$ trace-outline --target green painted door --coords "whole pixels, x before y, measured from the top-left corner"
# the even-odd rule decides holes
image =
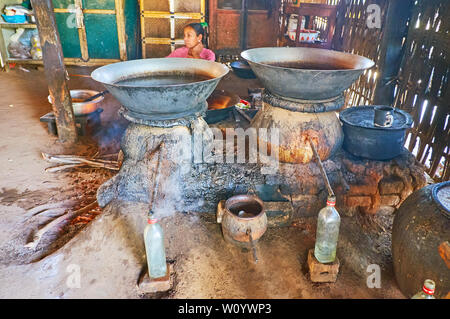
[[[82,0],[83,17],[82,17],[86,35],[87,48],[89,59],[120,59],[119,39],[117,26],[115,0]],[[76,21],[75,4],[75,0],[53,0],[55,11],[55,16],[60,35],[63,52],[65,58],[82,58],[82,48],[86,45],[81,43]],[[137,40],[138,16],[138,10],[137,1],[130,1],[122,0],[126,2],[124,8],[125,29],[127,33],[126,40],[128,59],[133,59],[137,57],[137,51],[131,48],[136,47]]]

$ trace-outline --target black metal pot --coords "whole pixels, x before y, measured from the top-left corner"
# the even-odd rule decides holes
[[[244,61],[235,61],[230,64],[231,67],[236,75],[239,77],[247,79],[252,79],[256,78],[256,76],[249,65],[248,62]]]
[[[378,127],[374,125],[374,110],[375,106],[355,106],[347,109],[341,112],[339,117],[343,124],[344,138],[343,148],[348,152],[356,156],[374,160],[389,160],[399,155],[403,151],[405,139],[405,133],[406,129],[410,128],[412,123],[412,117],[406,112],[398,109],[394,109],[394,120],[391,127]]]
[[[447,204],[439,199],[438,193],[450,188],[450,181],[427,186],[411,194],[402,204],[395,215],[392,230],[392,254],[395,276],[400,289],[407,298],[413,295],[420,290],[425,279],[430,279],[436,282],[435,298],[444,298],[450,291],[450,272],[438,248],[445,242],[450,240],[450,210]]]

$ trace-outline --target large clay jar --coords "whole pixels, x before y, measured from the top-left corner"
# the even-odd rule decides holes
[[[395,216],[392,232],[392,250],[394,269],[397,282],[404,295],[409,298],[421,289],[425,279],[430,279],[436,282],[436,289],[435,294],[436,298],[444,298],[450,291],[450,262],[442,251],[446,241],[450,241],[450,182],[430,185],[415,192],[404,201]]]

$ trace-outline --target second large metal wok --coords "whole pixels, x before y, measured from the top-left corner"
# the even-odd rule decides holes
[[[92,72],[91,76],[95,80],[103,84],[108,90],[122,105],[130,117],[147,120],[167,120],[178,119],[186,116],[203,113],[207,107],[206,100],[216,87],[221,78],[227,74],[229,70],[225,65],[207,60],[180,58],[162,58],[158,59],[145,59],[120,62],[101,67]],[[169,84],[163,81],[159,83],[155,81],[143,81],[167,74],[175,79],[187,76],[200,79],[187,83]]]
[[[358,55],[323,49],[294,47],[295,48],[280,47],[272,48],[260,48],[252,49],[242,52],[241,56],[247,60],[257,77],[270,92],[286,97],[305,100],[325,100],[337,97],[353,83],[367,69],[371,68],[375,63],[369,59]]]

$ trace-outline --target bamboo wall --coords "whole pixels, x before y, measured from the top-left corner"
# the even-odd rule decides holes
[[[450,180],[450,140],[449,136],[450,118],[450,98],[448,88],[450,40],[448,35],[450,24],[450,0],[419,0],[414,2],[410,19],[407,26],[407,33],[402,42],[402,50],[401,67],[390,81],[395,84],[395,90],[386,99],[392,101],[393,106],[406,110],[413,116],[414,121],[413,128],[407,132],[406,146],[426,168],[429,175],[437,181]],[[338,21],[333,42],[333,49],[366,56],[377,64],[373,69],[365,72],[346,93],[346,107],[373,104],[379,100],[382,90],[380,77],[385,76],[386,70],[392,67],[384,61],[390,42],[383,40],[390,35],[385,31],[388,7],[395,0],[339,0]],[[369,4],[378,4],[381,9],[381,29],[366,28],[367,8]]]
[[[405,54],[398,78],[395,106],[409,112],[414,117],[414,125],[408,134],[406,147],[427,167],[430,176],[440,181],[450,180],[450,157],[449,153],[450,143],[449,133],[450,101],[450,93],[448,89],[448,83],[450,72],[449,65],[450,39],[449,35],[450,29],[450,2],[439,0],[422,0],[415,4],[407,38]]]
[[[373,102],[377,82],[377,78],[380,74],[380,68],[379,63],[381,55],[380,48],[380,40],[383,36],[383,28],[368,28],[366,23],[367,17],[367,7],[371,4],[378,4],[381,9],[381,17],[382,27],[384,24],[388,0],[367,1],[351,0],[349,1],[341,0],[338,5],[337,22],[335,34],[333,41],[333,49],[360,55],[370,58],[376,63],[375,67],[365,72],[351,87],[346,93],[346,106],[369,105]]]

